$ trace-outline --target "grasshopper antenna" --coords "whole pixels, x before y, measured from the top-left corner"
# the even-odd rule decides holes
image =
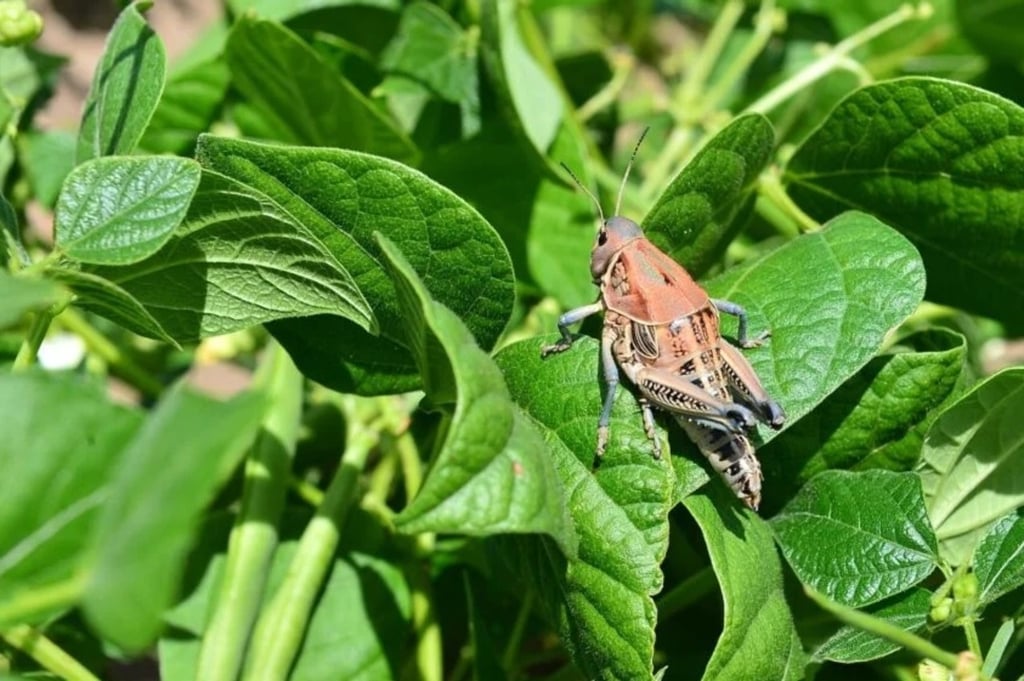
[[[602,208],[599,201],[595,195],[586,187],[566,164],[563,161],[560,165],[572,178],[576,184],[593,202],[596,207],[602,226],[605,223],[605,219]]]
[[[621,205],[624,191],[627,181],[629,175],[636,158],[640,146],[649,130],[649,126],[645,127],[636,143],[624,173],[617,197],[615,208],[615,215],[620,215]]]

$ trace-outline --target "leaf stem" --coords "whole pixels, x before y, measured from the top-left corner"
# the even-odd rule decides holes
[[[319,592],[333,565],[334,557],[348,512],[356,501],[358,480],[366,464],[369,454],[379,439],[378,427],[382,419],[378,418],[370,424],[356,397],[342,396],[339,401],[346,416],[347,431],[346,446],[339,469],[331,483],[316,514],[305,529],[283,582],[260,615],[246,662],[244,679],[263,681],[276,681],[287,678],[299,650]]]
[[[270,396],[271,402],[264,416],[261,431],[246,463],[241,507],[230,536],[225,567],[213,614],[202,641],[196,677],[200,681],[233,681],[241,668],[247,644],[263,598],[265,586],[278,540],[277,524],[284,506],[290,466],[295,450],[301,419],[303,378],[287,354],[278,344],[271,342],[254,380],[254,387]]]
[[[0,622],[20,622],[43,613],[55,611],[73,606],[81,597],[86,584],[87,578],[83,572],[62,581],[32,589],[16,596],[0,607]]]
[[[528,591],[520,606],[502,658],[502,666],[510,678],[515,676],[513,671],[521,652],[522,640],[529,617],[533,607],[534,595],[533,591]]]
[[[708,112],[713,111],[722,106],[726,97],[745,74],[751,65],[769,42],[779,22],[775,6],[775,0],[763,0],[754,24],[753,34],[736,57],[731,61],[723,73],[701,99],[700,119]]]
[[[30,656],[43,667],[66,681],[100,681],[89,670],[38,630],[27,625],[18,625],[2,631],[2,637],[7,643]]]
[[[696,119],[686,116],[686,112],[696,109],[709,77],[738,21],[741,17],[745,7],[743,0],[728,0],[722,7],[683,82],[673,98],[672,110],[676,116],[676,120],[685,126],[689,125]]]
[[[85,344],[87,349],[101,358],[110,366],[114,367],[120,374],[147,397],[156,398],[162,394],[164,386],[133,360],[131,356],[98,331],[75,309],[69,307],[63,311],[57,321],[62,327],[78,336]]]
[[[770,169],[759,177],[758,192],[762,197],[773,204],[785,215],[789,216],[797,225],[801,232],[813,232],[818,230],[822,227],[818,222],[809,216],[795,203],[782,186],[781,180],[777,170]]]
[[[617,50],[612,52],[609,59],[612,69],[612,76],[608,82],[577,109],[577,120],[582,124],[601,111],[612,105],[621,93],[635,66],[635,60],[631,53]]]
[[[42,310],[32,314],[32,323],[29,333],[23,341],[12,367],[13,372],[25,371],[36,363],[39,349],[46,336],[55,315],[52,307],[46,310]]]
[[[957,669],[959,659],[957,655],[940,648],[930,641],[881,619],[830,600],[823,595],[810,588],[805,586],[805,591],[810,598],[821,607],[831,613],[841,621],[862,630],[886,639],[914,653],[923,658],[930,659],[949,669]]]
[[[404,571],[411,590],[412,623],[416,649],[403,671],[402,678],[411,681],[441,681],[443,677],[443,652],[440,628],[433,603],[432,586],[427,564],[415,561],[407,565]],[[434,533],[420,533],[415,540],[417,554],[425,558],[433,552],[435,537]]]
[[[794,95],[806,89],[814,82],[825,76],[847,58],[850,53],[873,39],[909,20],[917,18],[924,18],[930,15],[931,7],[927,2],[916,7],[911,4],[904,4],[900,8],[833,46],[819,58],[748,106],[746,111],[766,114]]]

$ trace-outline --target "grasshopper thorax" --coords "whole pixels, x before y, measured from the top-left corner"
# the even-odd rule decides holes
[[[640,227],[630,219],[619,216],[614,216],[603,222],[592,250],[591,261],[591,267],[592,279],[598,284],[607,271],[615,255],[623,249],[626,245],[643,237],[643,233]]]

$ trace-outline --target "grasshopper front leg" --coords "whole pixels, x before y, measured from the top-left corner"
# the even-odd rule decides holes
[[[719,311],[737,317],[738,322],[737,337],[737,343],[743,348],[750,348],[760,346],[767,337],[770,336],[770,330],[766,329],[753,339],[748,338],[748,318],[746,310],[739,304],[723,299],[712,299],[711,301]]]
[[[558,328],[562,336],[560,340],[543,348],[541,352],[542,358],[567,350],[571,347],[575,339],[567,328],[594,314],[601,312],[604,308],[603,303],[599,301],[595,303],[570,310],[559,317]]]

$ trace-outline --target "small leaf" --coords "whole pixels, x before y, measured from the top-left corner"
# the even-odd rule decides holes
[[[386,159],[343,150],[281,147],[206,136],[200,139],[198,154],[201,164],[264,192],[293,222],[303,225],[349,272],[379,323],[380,336],[373,337],[341,318],[320,316],[276,322],[269,327],[306,375],[337,390],[368,394],[416,389],[420,382],[419,373],[404,343],[406,323],[372,232],[378,231],[395,242],[423,280],[433,299],[451,309],[469,327],[481,347],[489,348],[506,325],[514,300],[512,267],[506,249],[493,229],[471,206],[450,191],[415,170]]]
[[[45,206],[52,209],[55,205],[62,185],[74,166],[76,138],[71,132],[60,130],[42,132],[27,132],[19,136],[20,146],[20,158],[22,162],[34,196]]]
[[[78,139],[76,164],[96,157],[131,153],[141,138],[158,103],[164,86],[166,57],[163,44],[146,22],[139,10],[140,3],[133,3],[123,10],[108,35],[103,55],[95,71],[92,84],[86,101]]]
[[[89,384],[70,374],[42,373],[0,374],[0,411],[3,415],[3,436],[0,440],[0,490],[6,509],[0,516],[0,626],[40,621],[58,608],[71,605],[75,595],[70,593],[68,602],[61,604],[40,602],[33,599],[35,591],[71,578],[81,568],[98,510],[104,501],[109,480],[122,451],[141,423],[141,414],[110,404],[98,384]],[[7,612],[18,612],[17,620],[6,620]],[[59,418],[55,418],[55,405],[59,405]]]
[[[869,661],[883,657],[900,649],[900,645],[849,625],[844,625],[816,649],[813,656],[816,661],[823,661],[827,660],[847,664]],[[911,632],[918,632],[927,625],[929,612],[931,607],[931,593],[925,589],[916,587],[909,591],[863,609],[868,613],[877,618]]]
[[[809,481],[792,501],[771,522],[785,557],[802,582],[842,604],[857,607],[877,602],[907,590],[928,576],[937,566],[937,542],[928,520],[918,477],[911,473],[826,471]]]
[[[471,38],[454,19],[441,8],[426,2],[418,1],[410,4],[404,9],[395,37],[381,56],[381,67],[392,74],[402,76],[423,86],[432,94],[446,101],[467,106],[462,123],[465,136],[474,134],[473,120],[479,128],[480,111],[475,38]]]
[[[940,542],[942,556],[956,566],[968,559],[974,547],[994,521],[1024,504],[1024,439],[1024,420],[1018,417],[1024,410],[1024,368],[1014,368],[996,374],[974,388],[938,417],[926,436],[919,469],[928,505],[928,513]]]
[[[978,603],[981,608],[1024,584],[1024,516],[1019,509],[1000,519],[990,527],[988,532],[978,545],[973,555],[973,569],[978,581]]]
[[[175,339],[165,330],[161,324],[136,297],[117,284],[103,277],[80,271],[60,268],[47,268],[47,274],[55,280],[64,284],[76,294],[75,304],[83,307],[120,324],[127,328],[147,336],[175,344]]]
[[[160,632],[163,614],[172,601],[200,514],[235,467],[258,431],[264,396],[251,392],[224,404],[177,388],[165,396],[129,445],[113,479],[94,537],[95,562],[82,604],[88,618],[104,637],[127,651],[139,651],[150,645]],[[181,448],[181,433],[189,433],[188,448]]]
[[[233,85],[272,122],[279,141],[327,147],[338,147],[369,152],[414,164],[419,156],[416,147],[378,108],[295,34],[278,23],[254,19],[245,14],[232,28],[225,50],[225,59],[231,71]]]
[[[564,115],[563,97],[527,48],[520,34],[517,12],[530,12],[527,8],[501,0],[484,0],[481,6],[482,50],[483,60],[497,92],[508,112],[507,118],[517,134],[526,138],[539,159],[545,159],[563,121]]]
[[[432,404],[452,413],[444,441],[418,494],[394,520],[401,532],[454,532],[482,537],[500,533],[545,533],[552,536],[566,555],[575,555],[576,541],[568,522],[563,498],[542,439],[531,421],[515,409],[500,372],[489,356],[477,346],[468,330],[451,311],[433,301],[400,251],[386,237],[378,236],[407,322],[408,342],[422,376],[425,393]]]
[[[752,513],[736,511],[724,486],[715,485],[708,493],[690,496],[683,502],[698,524],[704,537],[724,601],[724,624],[722,633],[702,677],[709,680],[803,679],[806,659],[783,589],[782,568],[768,524]]]
[[[54,282],[46,280],[11,276],[0,269],[0,330],[6,329],[19,323],[29,312],[41,310],[52,305],[62,298],[62,288]]]
[[[774,144],[774,129],[766,118],[758,114],[749,114],[737,118],[712,138],[668,186],[644,219],[642,225],[646,236],[656,245],[685,267],[694,277],[699,277],[720,259],[729,243],[734,239],[753,205],[755,195],[753,191],[760,174],[770,159]]]
[[[892,470],[909,470],[916,464],[927,428],[934,421],[940,406],[951,399],[961,383],[967,347],[962,335],[936,328],[901,339],[898,346],[921,347],[921,352],[898,352],[874,358],[810,413],[765,448],[762,457],[766,478],[773,487],[796,490],[801,484],[823,470],[884,468]]]
[[[611,439],[606,456],[595,472],[593,467],[597,417],[602,399],[596,361],[598,349],[594,341],[583,337],[572,350],[544,361],[540,360],[541,338],[516,343],[502,349],[495,357],[515,400],[544,435],[546,455],[551,458],[568,497],[567,504],[579,542],[578,556],[563,560],[553,545],[540,538],[524,537],[499,541],[501,554],[512,570],[541,592],[539,600],[548,618],[556,624],[577,665],[591,678],[650,679],[653,660],[656,611],[651,596],[662,588],[660,565],[668,544],[668,513],[673,504],[674,475],[667,462],[655,460],[641,421],[636,400],[628,391],[620,390],[611,415]]]
[[[1024,108],[990,93],[961,83],[923,78],[904,78],[865,87],[843,100],[821,127],[804,142],[792,158],[785,172],[793,198],[814,217],[825,220],[848,208],[867,208],[907,236],[920,250],[929,273],[927,298],[1020,325],[1019,310],[1024,309],[1024,251],[1004,246],[1024,239],[1024,224],[1015,217],[1021,212],[1024,180]]]
[[[94,264],[123,265],[140,261],[159,251],[183,219],[200,180],[200,167],[194,160],[172,157],[136,157],[132,158],[99,158],[80,165],[73,170],[65,182],[56,207],[56,243],[67,255],[81,262]]]
[[[282,211],[260,192],[212,171],[204,171],[199,188],[183,224],[161,252],[132,266],[91,268],[94,275],[117,286],[133,298],[175,341],[186,342],[233,331],[277,319],[322,314],[340,315],[366,331],[376,330],[373,313],[347,270],[315,235]],[[122,319],[121,323],[145,335],[153,335],[149,329]]]

